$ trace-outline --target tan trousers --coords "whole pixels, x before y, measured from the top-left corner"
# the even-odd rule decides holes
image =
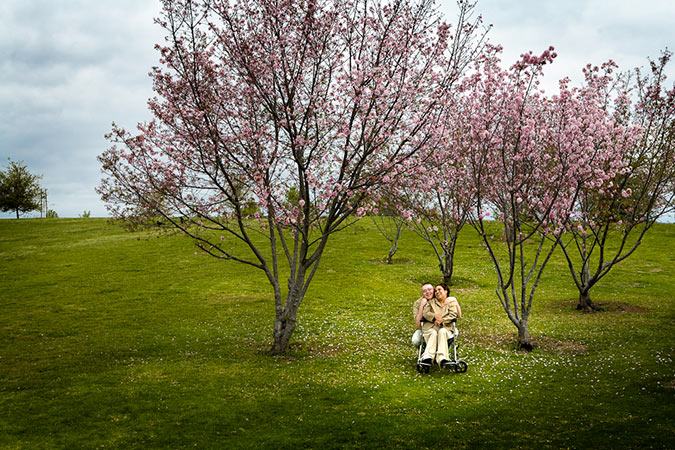
[[[448,339],[451,333],[445,328],[440,328],[435,326],[428,329],[423,332],[426,343],[426,348],[424,354],[422,355],[422,359],[427,359],[429,358],[436,361],[440,366],[441,360],[449,360]]]

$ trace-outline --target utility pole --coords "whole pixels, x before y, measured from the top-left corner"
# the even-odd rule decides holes
[[[47,216],[48,207],[47,198],[47,189],[42,189],[40,193],[40,218],[43,218],[43,211],[44,213],[44,218],[48,217]]]

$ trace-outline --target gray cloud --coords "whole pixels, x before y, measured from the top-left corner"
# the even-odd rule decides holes
[[[155,0],[90,2],[80,1],[45,1],[6,0],[0,7],[0,81],[0,163],[5,167],[8,157],[25,161],[32,172],[43,174],[42,186],[48,189],[50,205],[63,217],[75,217],[88,209],[97,217],[107,213],[92,189],[99,183],[100,173],[96,158],[108,145],[103,136],[110,130],[111,122],[116,121],[129,127],[149,118],[145,101],[152,93],[148,72],[158,59],[152,46],[162,38],[161,30],[152,22],[159,12],[159,2]]]
[[[8,158],[24,160],[32,172],[44,174],[42,185],[49,190],[50,203],[61,217],[75,217],[88,209],[96,217],[107,213],[93,190],[100,180],[100,169],[95,157],[109,146],[103,137],[110,129],[112,120],[130,130],[136,123],[150,119],[145,100],[153,94],[147,72],[159,60],[152,46],[163,39],[161,29],[153,24],[153,18],[159,15],[159,0],[104,0],[97,2],[78,0],[4,0],[0,5],[0,108],[0,165],[5,166]],[[672,26],[675,4],[667,0],[620,1],[600,0],[562,2],[527,0],[508,2],[501,0],[479,0],[478,7],[486,22],[495,24],[489,39],[505,46],[504,61],[511,64],[524,51],[539,52],[553,44],[560,56],[547,72],[544,87],[554,89],[560,77],[572,74],[578,81],[581,69],[587,62],[600,63],[612,57],[624,69],[647,64],[646,56],[656,57],[665,46],[675,47],[675,33]],[[455,14],[455,1],[439,0],[439,5],[449,18]]]
[[[557,81],[566,76],[578,81],[582,78],[581,70],[587,63],[598,64],[611,59],[618,63],[622,71],[647,64],[647,57],[657,58],[665,47],[675,50],[675,29],[672,25],[672,19],[675,15],[675,3],[668,0],[644,0],[640,2],[629,0],[576,0],[564,2],[554,1],[520,0],[516,2],[505,2],[501,0],[479,0],[477,7],[486,23],[495,25],[489,34],[490,41],[504,46],[504,62],[509,65],[517,60],[520,54],[531,50],[535,53],[540,53],[550,45],[555,46],[558,57],[552,65],[546,68],[543,87],[548,90],[557,90]],[[456,8],[449,2],[443,2],[443,9],[450,14]],[[675,69],[670,67],[671,80],[675,75]]]

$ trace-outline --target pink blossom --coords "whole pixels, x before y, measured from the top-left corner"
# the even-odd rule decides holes
[[[379,188],[405,189],[439,148],[436,165],[445,169],[433,184],[420,174],[421,183],[467,200],[458,213],[453,210],[446,215],[462,222],[475,197],[461,169],[470,162],[460,157],[482,130],[486,146],[499,131],[482,122],[486,114],[459,114],[474,107],[470,80],[462,81],[464,64],[476,59],[491,65],[490,55],[483,55],[480,19],[462,22],[472,12],[473,2],[459,2],[461,14],[456,30],[462,30],[463,40],[453,41],[437,10],[404,2],[398,8],[387,2],[291,2],[268,0],[215,1],[197,0],[186,6],[181,2],[162,1],[166,43],[159,46],[160,66],[150,71],[156,96],[147,102],[154,120],[138,126],[136,135],[114,125],[109,137],[112,147],[99,157],[106,176],[98,190],[113,214],[122,218],[139,215],[202,218],[209,228],[226,230],[245,243],[230,250],[220,247],[220,258],[245,262],[269,272],[276,256],[261,263],[259,254],[267,254],[256,237],[261,231],[270,240],[281,234],[291,247],[307,236],[304,230],[340,230],[351,214],[362,218],[378,202]],[[499,74],[476,70],[475,82],[495,83],[486,93],[499,90]],[[186,226],[185,233],[210,245],[220,237]],[[266,218],[267,225],[245,221],[249,214],[257,219]],[[547,55],[527,59],[539,66]],[[288,265],[300,264],[286,253]],[[304,214],[307,204],[312,205],[311,214]],[[411,212],[401,213],[411,223]],[[461,152],[453,140],[460,140]]]

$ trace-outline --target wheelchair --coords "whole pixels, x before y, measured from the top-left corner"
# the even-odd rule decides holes
[[[457,354],[457,337],[459,333],[456,324],[456,320],[454,320],[452,326],[452,333],[448,339],[448,347],[450,360],[443,366],[457,373],[465,373],[468,369],[468,363],[462,359],[458,359]],[[426,342],[422,337],[421,342],[418,346],[417,367],[417,372],[428,374],[433,363],[427,363],[422,360],[422,355],[424,354],[426,347]]]

